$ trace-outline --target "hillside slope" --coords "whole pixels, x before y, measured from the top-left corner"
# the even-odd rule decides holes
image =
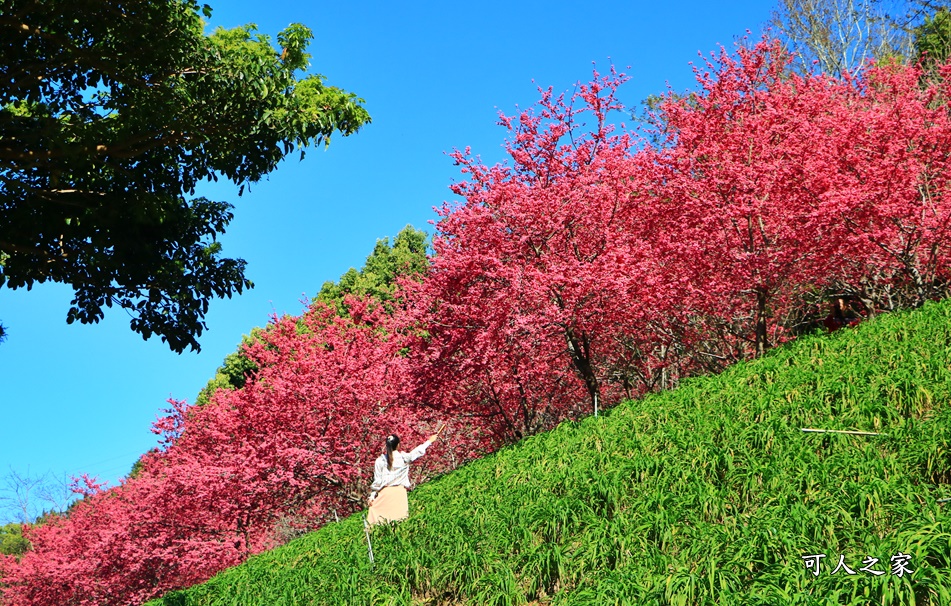
[[[377,529],[372,535],[375,564],[369,563],[361,515],[340,521],[222,573],[206,583],[153,601],[152,605],[395,604],[800,604],[951,604],[951,360],[951,303],[944,301],[915,312],[890,315],[832,335],[808,337],[716,376],[686,381],[679,389],[623,404],[600,417],[562,425],[421,486],[410,495],[411,519],[396,526]],[[801,432],[803,427],[876,432],[880,436]],[[817,577],[803,556],[824,554]],[[837,568],[841,554],[854,575]]]

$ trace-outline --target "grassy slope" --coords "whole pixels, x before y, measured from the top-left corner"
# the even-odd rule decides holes
[[[151,605],[400,604],[951,604],[951,502],[937,502],[951,494],[951,301],[910,313],[895,314],[830,336],[805,338],[756,361],[735,366],[718,376],[686,381],[679,389],[623,404],[602,417],[567,423],[421,486],[410,495],[411,519],[373,532],[375,568],[368,561],[361,516],[342,520],[219,575],[205,584],[171,594]],[[876,568],[889,571],[891,555],[911,554],[912,576],[830,573],[841,553],[856,572],[867,554],[881,559]],[[802,433],[800,427],[879,431],[879,437]],[[806,569],[802,555],[826,553],[818,578]]]

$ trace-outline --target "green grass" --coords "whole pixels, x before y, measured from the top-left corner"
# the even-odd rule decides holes
[[[150,605],[415,604],[667,604],[672,605],[951,604],[951,502],[938,502],[951,494],[951,306],[942,302],[911,313],[894,314],[830,336],[805,337],[758,360],[734,366],[720,375],[686,381],[679,389],[623,404],[600,417],[562,425],[421,486],[410,495],[411,519],[373,532],[375,566],[368,561],[361,516],[352,516],[220,574],[205,584],[165,596]],[[877,557],[884,576],[831,574],[840,553],[857,573],[865,556]],[[911,576],[891,575],[889,558],[900,552],[911,555]],[[803,433],[801,427],[883,432],[879,437]],[[806,569],[802,555],[826,553],[818,578]]]

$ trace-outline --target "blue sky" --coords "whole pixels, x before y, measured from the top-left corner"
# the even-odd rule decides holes
[[[302,163],[293,155],[268,178],[238,197],[236,188],[223,182],[201,188],[198,194],[235,203],[235,218],[222,240],[226,256],[244,258],[255,288],[234,299],[212,301],[200,353],[173,354],[159,339],[144,341],[129,329],[129,317],[120,310],[109,310],[103,323],[89,326],[64,323],[72,291],[61,285],[39,285],[31,291],[0,289],[0,320],[8,329],[8,339],[0,347],[2,429],[0,433],[0,492],[11,470],[23,475],[88,473],[115,484],[156,441],[149,428],[169,397],[192,400],[251,327],[265,325],[271,312],[297,314],[326,280],[335,280],[351,266],[360,267],[378,239],[393,236],[408,224],[429,230],[435,207],[453,198],[448,186],[462,177],[446,153],[469,145],[487,164],[503,160],[504,130],[495,124],[499,109],[509,114],[536,101],[538,85],[569,92],[577,81],[589,81],[594,63],[602,73],[612,64],[632,77],[619,93],[626,105],[635,109],[647,95],[694,86],[690,62],[751,31],[757,38],[775,5],[767,0],[649,2],[374,2],[365,3],[217,0],[210,27],[255,23],[272,38],[292,21],[314,29],[311,72],[364,98],[374,122],[354,137],[334,139],[327,151],[311,149]],[[0,511],[0,524],[10,515]]]

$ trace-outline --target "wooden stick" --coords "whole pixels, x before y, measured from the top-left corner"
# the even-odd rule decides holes
[[[874,436],[887,435],[885,434],[872,432],[849,430],[814,429],[812,428],[800,428],[802,432],[821,433],[834,433],[854,435],[863,435]]]

